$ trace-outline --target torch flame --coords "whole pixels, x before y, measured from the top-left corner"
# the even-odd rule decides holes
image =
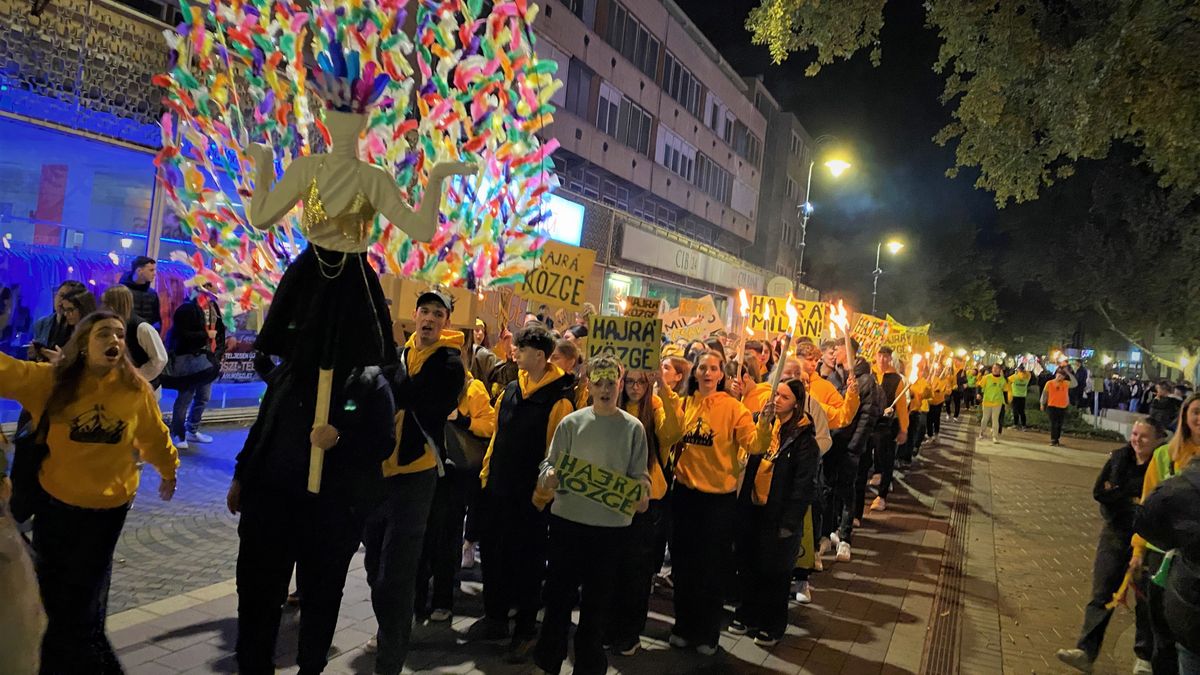
[[[619,308],[623,315],[627,308],[627,301],[623,298],[621,298],[618,303]]]
[[[785,307],[786,312],[789,318],[789,335],[794,335],[797,327],[799,314],[793,305],[794,299],[793,295],[789,292],[787,303]]]
[[[771,316],[771,306],[768,302],[764,307],[763,314],[763,321],[767,326],[769,331]]]
[[[745,319],[749,314],[750,307],[748,298],[745,289],[739,289],[739,299],[740,315]]]
[[[847,312],[841,299],[840,298],[836,306],[830,304],[830,331],[832,336],[836,338],[835,326],[839,328],[844,332],[848,332],[849,328],[849,322]]]
[[[919,354],[913,354],[911,366],[910,365],[908,380],[910,385],[915,384],[918,378],[918,367],[922,359],[922,355],[918,353]]]

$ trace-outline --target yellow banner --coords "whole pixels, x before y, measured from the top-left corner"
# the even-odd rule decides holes
[[[890,326],[888,320],[878,318],[871,315],[859,313],[856,317],[850,335],[857,340],[860,346],[859,354],[869,361],[873,360],[880,346],[882,346],[889,333]]]
[[[627,368],[633,370],[645,370],[658,369],[660,362],[662,343],[661,339],[663,322],[657,318],[646,318],[603,316],[591,316],[586,353],[588,358],[608,354],[613,355]]]
[[[560,456],[555,464],[555,468],[559,481],[559,491],[566,491],[588,499],[606,508],[629,516],[633,516],[642,497],[642,483],[619,472],[613,471],[568,454]]]
[[[748,318],[750,329],[757,331],[768,331],[775,334],[782,334],[788,330],[790,322],[786,311],[787,297],[762,296],[756,295],[751,298],[751,310]],[[792,304],[798,313],[798,321],[794,337],[808,337],[819,341],[827,324],[827,302],[792,300]],[[765,320],[769,307],[770,324]]]
[[[568,245],[555,241],[550,241],[545,244],[537,267],[527,273],[525,280],[516,290],[517,295],[530,301],[534,306],[541,304],[581,311],[586,298],[586,283],[594,265],[596,251]]]
[[[624,316],[639,318],[658,318],[661,301],[655,298],[630,296],[625,298],[625,305]]]

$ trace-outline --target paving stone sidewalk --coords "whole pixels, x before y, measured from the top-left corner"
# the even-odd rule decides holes
[[[764,651],[748,638],[722,634],[722,654],[710,659],[667,647],[672,608],[668,597],[654,596],[643,651],[634,657],[612,657],[610,673],[914,673],[918,670],[945,540],[945,525],[958,458],[971,447],[964,428],[949,425],[943,444],[925,449],[915,469],[900,477],[885,513],[870,513],[856,536],[852,563],[828,563],[825,572],[814,575],[814,604],[793,607],[787,636],[776,647]],[[108,628],[129,675],[185,673],[231,673],[237,671],[232,655],[236,638],[236,589],[232,580],[236,551],[235,520],[223,514],[225,492],[242,430],[231,430],[212,446],[198,449],[180,478],[180,491],[191,496],[169,504],[147,504],[157,481],[148,475],[119,552],[125,559],[114,578],[113,596],[126,602],[121,611],[113,604]],[[452,624],[418,625],[409,666],[413,671],[455,673],[516,673],[530,670],[502,663],[502,645],[467,641],[464,634],[482,612],[477,570],[466,575]],[[376,628],[359,552],[346,587],[328,673],[370,673],[374,660],[362,648]],[[283,673],[295,673],[296,613],[287,612],[281,628],[277,663]],[[177,507],[185,523],[171,523]]]

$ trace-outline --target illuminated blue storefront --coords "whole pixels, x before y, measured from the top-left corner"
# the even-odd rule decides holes
[[[160,95],[149,79],[166,68],[166,54],[160,33],[169,27],[107,0],[55,0],[40,17],[29,16],[27,3],[0,2],[0,351],[23,356],[33,321],[52,312],[53,291],[64,279],[80,280],[98,295],[118,281],[136,255],[149,255],[159,260],[157,287],[167,317],[185,297],[184,280],[191,276],[188,267],[168,261],[173,251],[194,252],[191,242],[186,241],[155,182],[154,154],[159,144]],[[210,409],[255,407],[263,389],[261,383],[217,383]],[[0,424],[15,420],[16,408],[8,402],[0,402]],[[163,404],[168,410],[174,393],[166,391]]]

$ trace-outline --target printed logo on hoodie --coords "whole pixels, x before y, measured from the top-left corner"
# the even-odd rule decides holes
[[[685,434],[681,439],[684,444],[688,444],[707,447],[713,447],[715,434],[710,425],[702,418],[696,421],[695,427]]]

